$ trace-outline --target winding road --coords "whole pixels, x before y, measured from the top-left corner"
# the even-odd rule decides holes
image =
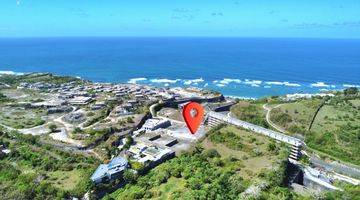
[[[282,104],[276,105],[276,106],[272,108],[267,106],[269,105],[268,104],[264,104],[263,106],[264,110],[266,110],[267,111],[266,116],[266,120],[268,124],[278,131],[282,133],[286,133],[286,130],[283,128],[279,126],[272,122],[270,117],[270,113],[272,109],[280,107],[282,105],[284,104]]]

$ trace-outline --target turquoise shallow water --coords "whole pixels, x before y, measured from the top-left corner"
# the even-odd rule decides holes
[[[108,82],[133,82],[163,86],[189,86],[204,87],[220,91],[227,95],[246,97],[260,97],[268,95],[277,95],[289,93],[311,93],[333,89],[340,89],[351,86],[360,86],[360,40],[295,39],[230,38],[21,38],[1,38],[0,43],[0,71],[31,72],[50,72],[65,75],[78,76],[95,81]]]

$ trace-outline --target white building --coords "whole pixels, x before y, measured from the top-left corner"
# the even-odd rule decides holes
[[[128,151],[132,156],[133,159],[138,162],[143,164],[145,166],[149,167],[153,167],[163,162],[168,159],[173,157],[176,153],[170,149],[166,148],[162,148],[155,146],[149,146],[143,143],[138,143],[130,147]]]
[[[160,128],[166,128],[170,126],[171,126],[171,125],[170,121],[166,119],[156,118],[151,118],[153,119],[148,119],[142,127],[141,129],[147,131],[153,131]]]
[[[92,99],[92,97],[78,96],[77,96],[73,98],[68,100],[69,103],[73,105],[85,105],[89,103]]]
[[[106,105],[105,102],[101,101],[102,102],[97,102],[92,106],[91,107],[92,110],[98,110],[103,108],[107,106]]]
[[[122,106],[119,106],[115,108],[115,114],[119,116],[127,115],[131,115],[134,113],[132,112],[126,107]]]
[[[112,159],[109,164],[103,164],[99,165],[99,166],[91,177],[91,179],[94,183],[98,184],[99,183],[113,180],[121,177],[123,172],[128,166],[128,162],[125,158],[121,157],[116,157]]]
[[[147,164],[161,162],[166,160],[168,156],[169,156],[174,153],[172,150],[166,148],[162,148],[154,146],[153,146],[146,148],[142,153],[142,155],[137,161],[143,164]]]

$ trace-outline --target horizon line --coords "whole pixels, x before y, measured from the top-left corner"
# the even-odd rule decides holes
[[[252,36],[124,36],[97,36],[93,35],[95,36],[0,36],[0,39],[26,39],[47,38],[225,38],[233,38],[254,39],[314,39],[335,40],[360,40],[360,37],[352,37],[348,38],[340,37],[280,37],[274,36],[276,37]]]

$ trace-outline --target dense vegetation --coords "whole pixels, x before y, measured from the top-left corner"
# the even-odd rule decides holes
[[[87,127],[93,125],[98,122],[99,122],[107,117],[110,113],[113,108],[113,107],[108,106],[110,107],[108,108],[104,108],[106,109],[101,110],[99,114],[91,118],[85,122],[84,127]]]
[[[360,141],[360,124],[356,125],[348,124],[339,127],[339,128],[333,131],[326,131],[322,133],[308,132],[306,139],[306,142],[308,146],[326,153],[336,158],[339,158],[344,161],[356,164],[356,165],[360,165],[360,147],[359,149]]]
[[[205,151],[198,147],[194,152],[182,154],[181,156],[163,164],[151,171],[146,175],[138,178],[134,183],[127,185],[104,199],[126,199],[157,198],[166,196],[169,199],[235,199],[250,186],[250,182],[243,179],[237,172],[241,167],[237,164],[238,160],[231,158],[221,159],[216,150],[209,150]],[[271,191],[280,186],[282,182],[284,174],[282,173],[283,168],[274,171],[261,173],[259,176],[267,182],[267,187],[261,195],[266,196],[266,193]],[[163,184],[167,184],[170,179],[175,179],[181,185],[175,185],[167,191],[156,190]],[[288,191],[285,190],[280,193],[288,195]]]
[[[13,132],[9,133],[0,130],[0,140],[9,144],[11,153],[0,160],[0,192],[2,195],[1,199],[61,199],[73,196],[81,197],[92,185],[89,179],[89,177],[98,163],[95,159],[81,155],[70,153],[56,149],[49,145],[43,145],[39,142],[39,138],[29,135],[24,135]],[[68,185],[74,185],[70,188]],[[69,175],[77,175],[75,177]]]
[[[84,141],[85,145],[89,145],[98,142],[96,141],[101,141],[107,139],[109,136],[110,135],[116,131],[117,131],[117,129],[112,127],[108,128],[96,129],[91,128],[83,129],[76,127],[72,133],[72,138]]]
[[[7,102],[11,100],[5,96],[5,95],[0,92],[0,103],[5,102]]]
[[[347,185],[340,187],[344,189],[344,191],[333,191],[327,192],[323,195],[322,195],[320,199],[333,200],[343,199],[344,200],[356,200],[360,199],[360,186],[357,186],[351,185],[345,184]]]
[[[57,84],[68,83],[74,81],[81,83],[81,80],[78,79],[74,77],[66,76],[58,76],[48,73],[29,73],[31,74],[19,75],[6,75],[4,74],[0,76],[0,82],[11,85],[15,85],[20,83],[23,82],[31,83],[42,82]]]
[[[266,199],[269,195],[273,197],[296,197],[286,187],[282,187],[285,172],[284,168],[286,163],[284,162],[287,154],[280,153],[279,160],[275,161],[272,169],[266,170],[262,170],[258,173],[253,175],[251,179],[243,177],[240,172],[244,169],[243,161],[232,156],[223,156],[215,149],[209,149],[205,148],[199,143],[192,152],[188,152],[181,155],[160,165],[144,176],[136,177],[129,173],[127,176],[130,183],[123,188],[118,190],[112,194],[105,197],[104,199],[240,199],[248,195],[252,196],[254,194],[248,194],[244,191],[249,187],[257,187],[261,188],[261,192],[257,194],[259,199]],[[235,133],[231,133],[227,127],[220,126],[210,131],[209,137],[218,143],[226,144],[235,149],[241,149],[230,140],[239,141],[240,137]],[[229,132],[221,136],[215,136],[219,131],[223,131],[223,128]]]
[[[233,132],[229,132],[227,131],[224,133],[218,134],[219,132],[212,131],[211,133],[210,131],[209,138],[210,140],[215,143],[220,143],[224,144],[228,147],[235,150],[239,150],[243,149],[244,146],[241,141],[241,137],[240,137]]]

